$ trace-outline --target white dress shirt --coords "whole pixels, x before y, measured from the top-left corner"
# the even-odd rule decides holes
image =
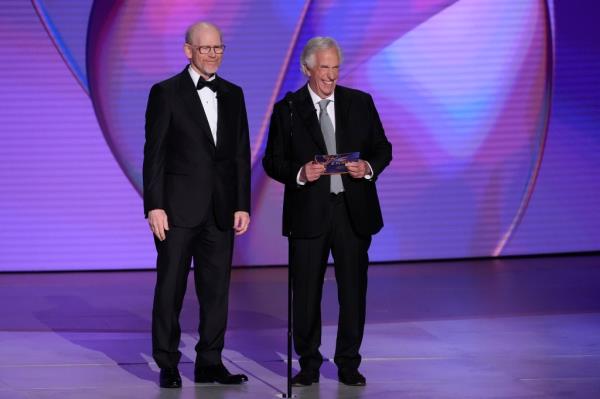
[[[203,87],[202,89],[197,91],[205,113],[208,121],[215,145],[217,144],[217,131],[218,109],[217,93],[207,87]],[[195,86],[199,82],[200,76],[190,65],[188,69]],[[210,81],[214,80],[216,75],[213,75],[206,81]]]
[[[327,106],[326,110],[328,114],[333,125],[334,132],[336,128],[335,113],[335,108],[334,104],[335,100],[335,93],[333,93],[329,96],[325,98],[320,98],[312,89],[309,84],[307,85],[310,96],[317,115],[317,119],[319,119],[320,109],[319,102],[325,99],[330,100]]]

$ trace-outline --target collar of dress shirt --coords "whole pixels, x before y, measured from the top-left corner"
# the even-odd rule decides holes
[[[195,86],[197,85],[198,81],[200,78],[200,74],[194,70],[192,66],[191,65],[188,67],[188,71],[192,79],[193,79],[194,85]],[[214,74],[206,81],[211,81],[215,79],[216,78],[216,74]]]
[[[317,110],[319,109],[318,102],[322,100],[312,89],[308,83],[307,86],[312,100]],[[324,99],[326,99],[331,100],[332,104],[335,100],[334,101],[334,96],[335,92],[334,92],[329,96]]]

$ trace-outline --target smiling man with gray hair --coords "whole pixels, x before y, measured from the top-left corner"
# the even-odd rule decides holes
[[[391,160],[391,145],[387,139],[372,97],[367,93],[337,85],[342,53],[336,41],[328,37],[316,37],[308,41],[301,55],[300,65],[308,80],[306,85],[275,104],[271,120],[267,145],[262,165],[269,176],[285,185],[283,211],[283,235],[288,237],[294,301],[293,312],[295,350],[299,356],[301,370],[292,380],[293,386],[308,386],[319,381],[319,371],[323,358],[319,350],[321,339],[321,321],[320,306],[325,269],[330,251],[334,260],[340,310],[334,361],[338,368],[339,381],[347,385],[361,386],[366,384],[366,379],[358,370],[361,361],[360,350],[365,325],[368,258],[368,251],[372,236],[382,228],[383,221],[376,189],[375,181]]]

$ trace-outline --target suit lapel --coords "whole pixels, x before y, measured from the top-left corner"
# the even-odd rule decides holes
[[[202,132],[212,145],[214,147],[215,145],[208,121],[203,107],[192,79],[186,67],[180,75],[179,87],[179,91],[182,95],[183,101],[187,108],[189,114],[199,127]]]
[[[224,117],[229,114],[227,111],[229,108],[229,103],[230,99],[229,92],[227,88],[223,83],[219,77],[216,77],[217,83],[217,101],[218,105],[217,120],[217,148],[221,148],[225,139],[224,135],[226,134],[227,129],[225,129],[226,122]]]
[[[344,138],[344,134],[346,131],[346,121],[348,121],[348,114],[349,110],[350,100],[346,95],[346,93],[342,88],[338,86],[335,90],[335,99],[334,103],[335,111],[335,118],[336,126],[335,130],[336,144],[337,153],[341,153],[346,152],[344,145],[345,143]]]
[[[311,137],[318,147],[322,154],[327,154],[326,146],[316,113],[315,108],[308,90],[307,86],[305,86],[296,92],[298,100],[297,101],[297,108],[300,116],[307,128]]]

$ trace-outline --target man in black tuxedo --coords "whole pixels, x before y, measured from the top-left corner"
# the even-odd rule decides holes
[[[230,274],[234,236],[245,233],[250,221],[250,155],[247,116],[242,89],[216,75],[225,49],[220,30],[210,23],[198,22],[187,30],[184,51],[190,62],[182,72],[153,86],[149,95],[146,117],[143,175],[144,207],[157,249],[157,279],[154,297],[152,328],[153,357],[160,368],[160,387],[181,388],[181,380],[177,367],[182,353],[178,349],[181,332],[179,321],[190,265],[193,258],[195,286],[200,308],[199,341],[196,346],[195,381],[239,384],[248,380],[244,374],[233,375],[224,367],[221,357],[227,320]]]
[[[339,381],[347,385],[366,385],[366,379],[358,370],[361,359],[359,352],[365,324],[368,253],[372,235],[382,229],[383,221],[375,184],[376,179],[391,160],[391,145],[386,137],[371,95],[360,91],[336,85],[341,61],[341,51],[334,39],[316,36],[307,43],[301,55],[301,66],[309,83],[274,105],[263,166],[269,176],[285,185],[283,209],[283,235],[288,237],[293,285],[294,304],[293,311],[295,349],[299,357],[301,371],[291,380],[294,386],[306,386],[319,381],[319,369],[323,361],[319,348],[321,341],[321,321],[320,306],[325,269],[330,250],[334,260],[340,310],[334,361],[338,367]],[[360,151],[360,160],[346,164],[349,173],[341,175],[324,175],[325,167],[314,161],[315,155],[348,153]]]

